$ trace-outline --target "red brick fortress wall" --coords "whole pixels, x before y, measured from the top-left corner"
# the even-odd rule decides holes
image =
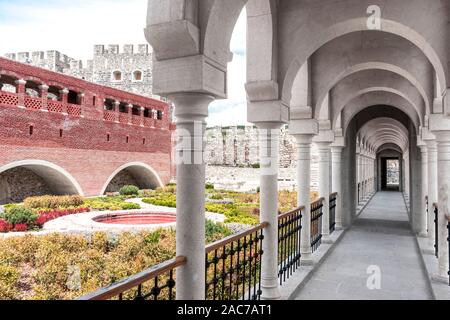
[[[14,85],[17,92],[0,91],[0,173],[16,165],[25,164],[34,171],[40,172],[38,162],[57,167],[78,184],[83,194],[87,196],[94,196],[103,193],[106,185],[120,169],[132,165],[134,169],[129,171],[136,175],[153,176],[153,180],[159,184],[165,184],[170,181],[172,172],[171,155],[172,145],[171,138],[174,127],[170,122],[169,106],[164,102],[101,86],[61,74],[0,58],[0,84]],[[58,100],[47,97],[47,87],[57,88],[62,91]],[[26,90],[30,83],[40,89],[40,95],[33,97],[27,94]],[[69,90],[77,95],[77,103],[70,104],[65,93]],[[113,110],[105,108],[105,98],[115,102]],[[56,181],[58,175],[49,177]]]

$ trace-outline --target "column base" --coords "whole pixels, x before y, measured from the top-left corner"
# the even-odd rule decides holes
[[[423,249],[422,250],[422,251],[424,254],[433,255],[434,257],[435,253],[435,249],[432,247],[428,247]]]
[[[281,295],[278,286],[276,287],[266,287],[262,286],[261,290],[262,290],[261,300],[277,300],[281,299]]]
[[[306,253],[308,254],[302,254],[301,260],[300,262],[301,266],[313,266],[314,264],[314,262],[311,253]]]
[[[331,239],[330,235],[324,235],[322,238],[322,243],[327,244],[332,244],[334,243],[333,239]]]
[[[431,276],[431,280],[438,283],[442,283],[449,284],[449,276],[446,276],[438,274],[434,274]]]

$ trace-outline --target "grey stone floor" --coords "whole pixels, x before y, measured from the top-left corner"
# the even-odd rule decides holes
[[[413,235],[410,227],[404,201],[400,192],[381,192],[376,194],[372,200],[354,224],[347,232],[341,241],[300,291],[296,299],[301,300],[422,300],[432,299],[431,288]],[[381,284],[380,289],[370,290],[367,285],[370,276],[367,269],[372,266],[378,266],[381,273]]]

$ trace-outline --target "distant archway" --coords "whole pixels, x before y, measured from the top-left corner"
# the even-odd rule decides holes
[[[134,185],[142,189],[155,189],[159,187],[163,187],[164,185],[161,179],[154,169],[148,165],[144,163],[138,162],[132,162],[124,165],[115,170],[113,174],[109,177],[102,189],[101,194],[104,194],[108,192],[116,192],[125,185]]]
[[[81,187],[74,177],[64,169],[50,162],[39,160],[24,160],[11,163],[4,166],[0,167],[0,204],[22,202],[26,197],[51,194],[54,195],[84,195]]]

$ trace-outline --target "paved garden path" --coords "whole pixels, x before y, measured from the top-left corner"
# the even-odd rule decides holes
[[[336,247],[301,290],[296,299],[301,300],[317,299],[324,300],[334,299],[343,300],[355,299],[368,300],[395,300],[417,299],[421,300],[432,299],[431,290],[409,222],[404,202],[401,193],[395,192],[379,192],[373,199]],[[381,276],[380,289],[369,290],[367,283],[369,278],[375,280],[367,271],[372,266],[371,273],[379,268]],[[377,282],[369,281],[373,286]]]

